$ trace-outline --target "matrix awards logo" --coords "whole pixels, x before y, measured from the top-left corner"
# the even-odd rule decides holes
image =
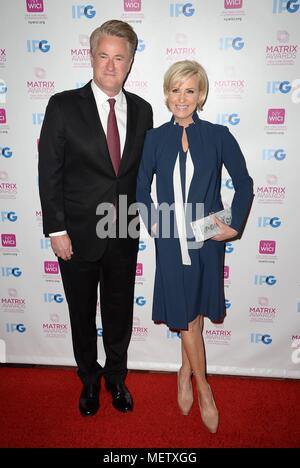
[[[272,174],[267,174],[266,179],[267,185],[258,185],[256,188],[256,196],[259,203],[276,204],[281,204],[285,201],[286,191],[286,187],[279,184],[277,175]]]
[[[7,60],[6,49],[4,48],[0,48],[0,68],[5,68],[5,67]]]
[[[221,16],[223,16],[224,21],[242,21],[243,17],[245,13],[242,8],[243,8],[243,0],[224,0],[224,7],[222,13],[221,11]]]
[[[272,240],[260,240],[259,243],[258,253],[257,258],[260,264],[261,263],[275,263],[275,260],[277,260],[277,256],[275,255],[276,249],[276,241]]]
[[[285,124],[286,114],[285,108],[269,108],[267,111],[267,125],[265,126],[265,130],[266,134],[278,134],[282,135],[286,132],[287,128]]]
[[[211,345],[230,345],[230,344],[232,337],[232,331],[229,329],[225,329],[223,324],[219,324],[221,325],[214,325],[214,329],[206,329],[205,331],[205,335],[204,335],[206,343],[210,344]]]
[[[55,86],[54,81],[47,80],[46,75],[46,71],[42,68],[39,67],[34,69],[34,79],[26,81],[27,92],[30,99],[39,100],[44,99],[48,100],[51,95],[55,93]]]
[[[66,337],[68,333],[68,324],[66,323],[60,323],[60,318],[58,314],[56,313],[52,313],[51,315],[50,313],[50,318],[49,322],[46,322],[42,323],[42,331],[45,337],[50,338],[66,338]]]
[[[16,256],[19,252],[17,248],[16,234],[1,234],[1,246],[0,250],[3,255],[12,255]]]
[[[191,44],[187,34],[177,32],[175,35],[172,42],[165,50],[165,54],[167,62],[172,63],[170,62],[175,62],[179,60],[195,60],[197,53],[197,48],[192,44]]]
[[[245,79],[235,79],[229,78],[231,79],[219,79],[214,81],[214,91],[216,98],[221,99],[241,99],[244,97],[245,89]]]
[[[122,19],[130,23],[141,23],[144,18],[144,14],[142,12],[142,0],[123,0],[123,10]]]
[[[40,210],[36,210],[34,213],[34,217],[37,225],[38,227],[42,227],[43,218],[42,215],[42,211]]]
[[[0,310],[4,312],[11,312],[22,313],[26,310],[26,305],[25,298],[19,297],[17,289],[13,288],[9,288],[7,291],[7,294],[1,297]]]
[[[148,95],[149,89],[148,82],[145,78],[140,72],[140,70],[135,67],[134,66],[134,70],[131,71],[125,84],[125,88],[127,91],[135,93],[144,97]]]
[[[142,325],[141,321],[138,317],[134,316],[133,319],[132,336],[132,340],[135,341],[144,341],[147,339],[148,335],[148,328]]]
[[[248,316],[251,322],[264,322],[273,323],[275,319],[277,314],[277,310],[275,306],[271,306],[267,297],[259,297],[256,305],[249,306],[248,312]]]
[[[81,47],[75,47],[71,48],[70,52],[71,60],[73,68],[91,68],[90,55],[89,37],[90,36],[82,34],[78,36],[78,42],[80,46]]]
[[[17,184],[13,181],[11,181],[7,172],[5,171],[0,171],[0,199],[16,199],[17,197]]]
[[[297,58],[298,48],[298,44],[290,43],[290,35],[288,31],[284,30],[279,30],[276,35],[277,43],[269,44],[266,45],[265,53],[266,63],[268,65],[294,65]]]

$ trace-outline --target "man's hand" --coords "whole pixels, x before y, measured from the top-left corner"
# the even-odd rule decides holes
[[[71,241],[67,233],[63,235],[50,237],[51,241],[51,246],[53,251],[55,255],[63,259],[64,260],[70,260],[73,253]]]
[[[217,224],[219,228],[220,232],[218,234],[211,238],[212,240],[219,241],[225,241],[232,238],[236,237],[238,233],[237,231],[229,226],[225,223],[224,223],[215,216],[212,216],[212,218],[213,222]]]

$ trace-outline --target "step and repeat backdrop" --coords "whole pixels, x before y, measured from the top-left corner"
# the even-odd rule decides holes
[[[300,164],[299,158],[300,60],[300,0],[193,0],[189,2],[168,0],[92,0],[88,3],[71,0],[12,0],[0,3],[0,227],[1,234],[0,255],[1,290],[0,295],[0,362],[64,365],[74,365],[68,311],[56,258],[42,232],[42,215],[38,192],[37,145],[47,103],[52,94],[68,89],[82,87],[91,77],[89,36],[94,29],[108,19],[121,19],[130,23],[138,33],[139,41],[134,64],[124,88],[143,97],[153,105],[155,127],[170,119],[170,113],[165,106],[162,88],[164,73],[172,62],[194,58],[206,68],[210,84],[209,96],[201,118],[227,126],[237,139],[245,156],[249,171],[254,180],[255,197],[243,238],[226,244],[224,276],[227,315],[223,324],[216,325],[206,320],[204,332],[209,372],[219,374],[300,378],[300,303],[299,206]],[[136,277],[132,339],[129,351],[129,369],[176,371],[180,361],[180,337],[163,325],[155,325],[151,319],[155,256],[153,241],[142,229]],[[222,180],[222,194],[225,204],[230,204],[233,194],[232,181],[225,171]],[[104,363],[100,303],[97,310],[99,362]]]

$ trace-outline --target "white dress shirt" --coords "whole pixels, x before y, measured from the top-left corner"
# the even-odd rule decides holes
[[[109,98],[113,98],[116,100],[115,105],[115,111],[119,133],[120,139],[120,146],[121,158],[124,149],[126,136],[127,122],[127,101],[125,96],[122,90],[115,96],[107,96],[96,84],[92,79],[91,86],[95,99],[99,116],[105,135],[107,134],[107,123],[109,111],[110,107],[108,101]],[[64,230],[65,231],[54,232],[49,234],[49,237],[53,237],[63,235],[68,232]]]

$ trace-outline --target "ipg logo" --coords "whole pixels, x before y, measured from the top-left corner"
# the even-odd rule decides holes
[[[142,52],[144,51],[146,46],[145,47],[145,43],[144,40],[140,39],[138,39],[138,42],[136,50],[138,52]]]
[[[50,49],[50,45],[47,40],[38,40],[32,39],[34,40],[27,40],[27,51],[30,53],[34,53],[38,51],[40,52],[47,53]]]
[[[44,9],[43,0],[26,0],[26,4],[27,12],[30,13],[39,13],[44,11]]]
[[[221,125],[232,125],[234,126],[239,124],[240,122],[240,118],[238,114],[236,113],[228,114],[230,113],[219,113],[217,116],[217,123]]]
[[[284,94],[288,94],[292,89],[292,84],[288,81],[268,81],[267,84],[266,90],[267,94],[277,94],[281,93]]]
[[[139,251],[144,251],[146,249],[146,245],[145,241],[139,241]]]
[[[170,339],[181,339],[181,337],[180,332],[172,332],[169,328],[167,331],[167,338]]]
[[[272,338],[270,334],[255,333],[251,333],[251,343],[255,344],[259,344],[261,343],[265,345],[270,345],[272,342]]]
[[[63,296],[61,294],[57,293],[58,294],[52,293],[44,293],[43,298],[44,296],[44,302],[49,303],[55,302],[58,303],[62,303],[64,300]]]
[[[226,36],[219,39],[219,49],[224,50],[233,49],[236,51],[240,51],[244,46],[244,42],[242,38],[243,37],[238,37]]]
[[[1,211],[0,214],[0,220],[3,222],[9,221],[12,222],[17,222],[15,221],[19,218],[18,217],[16,213],[17,212],[11,211]]]
[[[0,147],[0,155],[5,158],[7,158],[7,159],[12,157],[13,155],[13,153],[10,147]]]
[[[263,149],[262,154],[262,159],[265,160],[271,160],[276,159],[274,160],[280,161],[284,160],[286,157],[286,153],[284,149],[278,148],[280,149]]]
[[[12,277],[10,276],[16,277],[16,278],[21,276],[22,275],[22,271],[17,267],[1,267],[1,275],[5,277]]]
[[[228,254],[232,253],[234,251],[234,247],[232,243],[230,242],[226,242],[225,245],[225,253]]]
[[[281,224],[282,223],[279,217],[258,217],[258,221],[257,225],[259,228],[263,227],[263,228],[267,227],[278,228]]]
[[[0,80],[0,102],[1,104],[5,104],[6,100],[7,87],[5,81],[1,79]]]
[[[179,3],[171,3],[170,6],[170,16],[173,17],[177,17],[183,15],[187,17],[188,17],[192,16],[195,12],[195,10],[192,3],[185,3],[187,4]]]
[[[48,250],[51,246],[51,240],[48,238],[42,238],[44,239],[40,239],[40,248],[43,249]]]
[[[271,275],[265,276],[267,275],[255,275],[254,284],[259,286],[264,285],[272,286],[276,284],[277,281],[275,276]]]
[[[144,306],[146,303],[146,299],[142,296],[137,296],[139,297],[135,297],[134,300],[134,304],[138,305],[139,306]]]
[[[222,177],[221,184],[221,188],[232,190],[233,190],[234,186],[233,188],[233,183],[231,178],[223,179]]]
[[[19,324],[13,323],[6,323],[6,330],[8,333],[12,333],[16,332],[16,331],[20,333],[24,333],[26,330],[26,328],[24,324],[20,323]]]
[[[273,0],[273,8],[272,13],[275,14],[286,12],[291,13],[296,13],[299,9],[299,0]]]
[[[33,113],[32,116],[32,121],[34,125],[41,125],[43,122],[45,114],[43,113]]]
[[[83,18],[83,17],[87,19],[91,19],[95,17],[96,13],[93,6],[91,5],[73,5],[72,8],[72,18],[75,19],[79,19]]]

